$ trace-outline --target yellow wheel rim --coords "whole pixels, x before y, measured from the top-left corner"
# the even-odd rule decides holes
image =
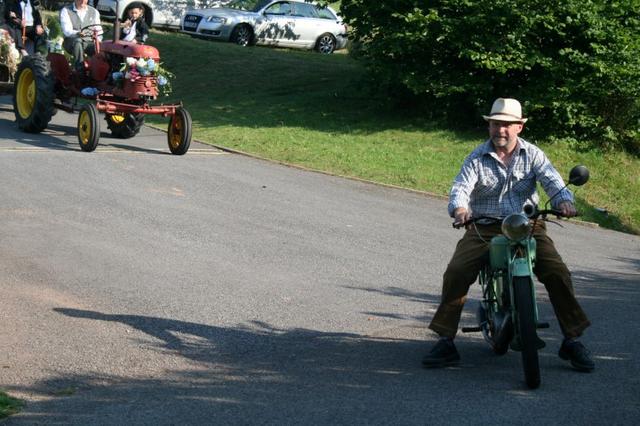
[[[16,94],[16,100],[19,114],[21,118],[26,119],[32,114],[36,100],[36,86],[33,73],[31,69],[25,68],[22,72],[17,83]]]
[[[88,144],[91,137],[92,130],[91,117],[87,111],[81,111],[79,119],[78,129],[81,143],[84,145]]]
[[[115,115],[111,115],[109,118],[112,122],[116,124],[120,124],[125,121],[125,116],[123,115],[113,114]]]
[[[173,148],[178,148],[181,144],[183,140],[185,128],[184,130],[184,122],[181,115],[177,111],[172,120],[169,134],[169,142]]]

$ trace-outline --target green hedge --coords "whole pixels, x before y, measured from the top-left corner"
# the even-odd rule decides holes
[[[584,142],[603,148],[624,148],[637,154],[640,150],[640,0],[564,0],[557,2],[546,0],[387,0],[383,2],[371,2],[367,0],[342,0],[341,11],[350,27],[354,42],[353,53],[367,64],[376,82],[400,96],[405,92],[419,97],[426,103],[433,118],[446,117],[452,122],[469,123],[488,111],[495,97],[514,97],[521,100],[529,117],[528,134],[539,139],[561,138]]]

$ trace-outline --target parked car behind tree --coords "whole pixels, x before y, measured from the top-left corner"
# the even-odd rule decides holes
[[[181,31],[190,35],[218,40],[230,41],[243,46],[255,44],[307,49],[313,49],[326,54],[332,53],[336,50],[345,48],[347,43],[347,28],[342,19],[333,9],[309,2],[297,0],[235,0],[223,7],[197,9],[189,10],[184,16],[181,23]]]

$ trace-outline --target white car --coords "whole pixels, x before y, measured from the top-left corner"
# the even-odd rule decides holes
[[[116,0],[94,0],[94,2],[89,2],[100,12],[101,18],[105,18],[105,20],[113,20],[117,16],[123,21],[127,19],[129,7],[133,3],[139,3],[145,8],[144,13],[145,19],[149,27],[155,26],[160,27],[179,28],[181,18],[188,9],[199,7],[214,7],[223,5],[231,0],[123,0],[118,0],[119,12],[116,11]]]
[[[335,11],[329,7],[321,7],[317,4],[298,0],[235,0],[223,7],[189,10],[182,19],[180,31],[195,36],[234,42],[240,45],[260,44],[294,48],[313,49],[327,54],[346,47],[347,41],[347,28]]]

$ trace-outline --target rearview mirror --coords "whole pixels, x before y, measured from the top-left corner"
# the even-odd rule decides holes
[[[589,170],[583,165],[579,165],[572,168],[570,172],[569,179],[569,183],[577,186],[581,186],[585,184],[589,179]]]

